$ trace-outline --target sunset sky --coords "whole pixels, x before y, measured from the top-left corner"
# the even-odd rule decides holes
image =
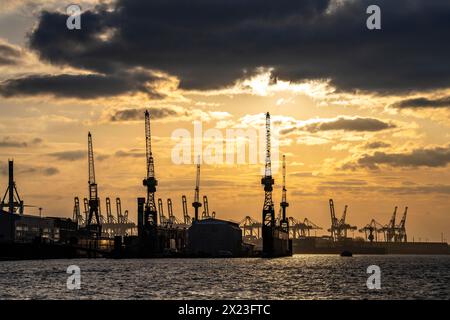
[[[194,134],[193,121],[201,121],[204,130],[217,127],[223,134],[230,128],[260,128],[264,123],[264,112],[271,112],[273,129],[279,130],[280,157],[272,160],[277,163],[285,153],[287,165],[288,215],[302,220],[306,217],[323,228],[324,235],[330,224],[328,199],[333,198],[340,217],[345,204],[349,205],[348,222],[361,228],[373,218],[384,225],[389,222],[394,206],[399,206],[399,220],[405,206],[410,207],[407,223],[408,239],[440,241],[442,232],[450,238],[450,41],[450,2],[446,0],[380,0],[382,30],[368,30],[366,9],[373,1],[342,0],[270,1],[197,0],[153,1],[120,0],[116,1],[82,1],[81,30],[68,30],[66,26],[66,7],[74,1],[0,0],[0,183],[2,195],[7,185],[7,159],[14,158],[18,191],[27,204],[43,207],[43,215],[72,217],[73,196],[87,197],[87,133],[93,134],[97,182],[103,210],[105,197],[121,197],[124,207],[135,221],[137,197],[146,194],[141,182],[146,173],[143,110],[149,109],[152,119],[152,137],[156,176],[158,180],[157,198],[172,199],[176,216],[181,217],[181,195],[186,194],[190,204],[194,194],[195,164],[173,164],[171,153],[176,143],[170,136],[177,129],[185,129]],[[260,221],[264,195],[260,182],[262,164],[202,164],[201,193],[208,195],[210,209],[220,218],[239,221],[248,214]],[[275,172],[274,200],[277,214],[281,197],[281,173]],[[29,213],[38,214],[37,209],[31,208]]]

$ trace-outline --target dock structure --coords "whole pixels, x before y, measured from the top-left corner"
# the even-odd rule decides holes
[[[323,229],[306,218],[302,220],[287,216],[286,159],[283,155],[282,173],[283,177],[279,219],[275,219],[275,210],[272,196],[274,181],[271,164],[271,154],[270,113],[266,114],[266,142],[264,176],[260,179],[264,190],[264,199],[261,223],[247,215],[240,223],[216,218],[215,210],[210,213],[207,195],[203,195],[203,203],[200,202],[200,158],[196,164],[194,198],[192,204],[194,211],[193,217],[189,216],[187,196],[181,196],[183,216],[180,220],[174,213],[171,197],[167,199],[167,218],[163,211],[163,201],[160,197],[156,206],[155,195],[158,182],[155,175],[155,166],[151,145],[150,113],[145,111],[146,175],[142,184],[146,189],[146,197],[137,198],[137,226],[129,219],[127,209],[123,213],[120,198],[116,198],[116,217],[112,213],[110,197],[106,197],[106,216],[102,215],[95,176],[92,134],[88,133],[88,197],[83,198],[84,211],[80,206],[80,198],[75,196],[72,219],[56,217],[42,217],[41,207],[39,216],[24,214],[24,207],[35,207],[24,203],[18,192],[14,177],[13,160],[8,161],[9,174],[7,190],[1,202],[0,221],[0,258],[36,259],[43,258],[101,257],[130,258],[175,257],[280,257],[289,256],[293,253],[311,253],[338,254],[345,251],[360,254],[450,254],[448,243],[426,243],[407,242],[406,219],[408,211],[406,206],[400,222],[396,222],[397,206],[388,224],[383,225],[374,220],[359,230],[366,238],[348,237],[348,232],[358,229],[346,221],[348,208],[346,204],[340,220],[336,216],[333,199],[329,200],[331,220],[330,236],[312,236],[310,231]],[[203,206],[204,211],[200,216],[198,209]],[[385,238],[382,242],[380,234]]]

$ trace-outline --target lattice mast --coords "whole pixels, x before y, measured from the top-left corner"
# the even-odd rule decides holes
[[[151,138],[150,115],[147,109],[145,112],[145,127],[146,149],[147,174],[145,179],[143,181],[143,185],[147,187],[147,194],[145,206],[144,211],[144,225],[148,225],[157,226],[157,211],[155,201],[155,196],[157,181],[155,177],[154,164],[154,159],[152,154],[151,143]]]

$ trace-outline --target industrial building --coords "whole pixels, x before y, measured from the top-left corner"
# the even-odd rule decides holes
[[[233,222],[212,218],[196,221],[188,230],[188,238],[189,240],[187,249],[189,253],[201,256],[238,256],[242,254],[242,232],[238,224]]]

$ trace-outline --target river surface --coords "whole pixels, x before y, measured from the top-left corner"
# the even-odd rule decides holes
[[[450,299],[450,256],[407,256],[401,255],[343,257],[331,255],[294,255],[293,257],[274,259],[164,259],[142,260],[118,260],[96,259],[28,261],[0,261],[0,299],[252,299]],[[381,289],[368,289],[366,282],[369,276],[366,268],[371,265],[378,265],[381,271]],[[67,285],[67,278],[71,275],[66,272],[69,265],[77,265],[80,269],[80,290],[68,290]]]

